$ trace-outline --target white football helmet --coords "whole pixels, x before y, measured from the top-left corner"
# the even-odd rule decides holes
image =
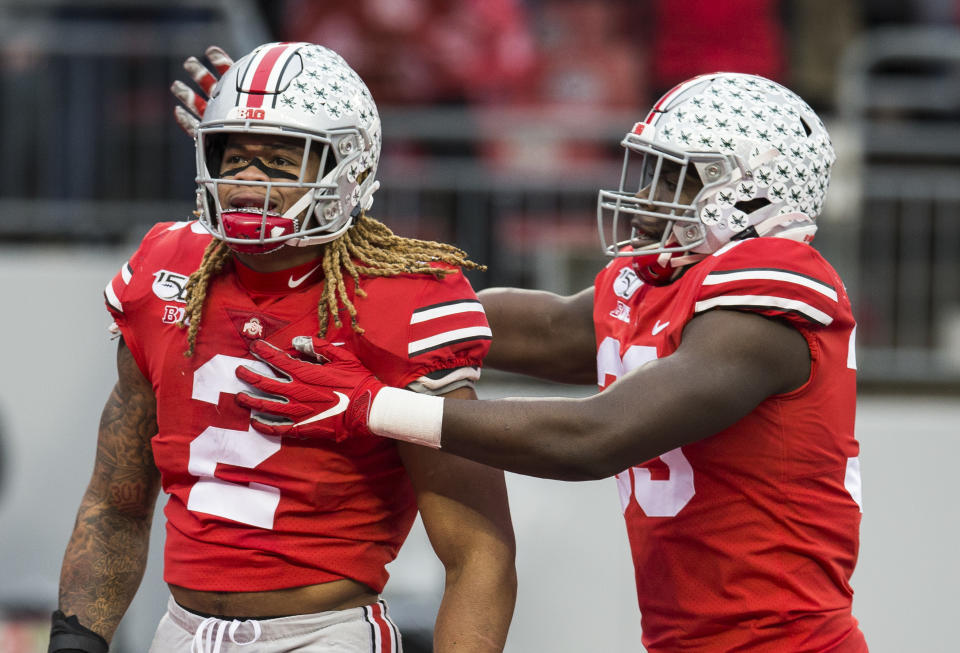
[[[286,245],[309,246],[334,240],[347,230],[359,212],[369,210],[379,183],[375,180],[381,147],[381,125],[376,106],[364,82],[337,53],[321,46],[307,43],[267,43],[235,62],[216,84],[196,132],[197,198],[199,220],[212,234],[238,251],[263,254]],[[304,155],[299,176],[273,172],[256,159],[252,162],[270,177],[268,181],[222,180],[219,176],[224,145],[228,135],[237,133],[303,138]],[[220,206],[218,187],[226,183],[263,187],[267,199],[275,187],[301,187],[307,192],[283,215],[268,210],[269,200],[260,208],[238,211]],[[312,151],[320,154],[319,175],[307,179],[307,158]]]
[[[760,236],[778,236],[809,242],[817,229],[813,219],[820,213],[835,155],[823,122],[803,100],[785,87],[759,76],[731,73],[717,73],[695,77],[675,87],[658,101],[643,122],[637,123],[620,144],[626,149],[619,189],[599,191],[597,217],[603,251],[610,256],[647,256],[651,265],[649,282],[665,283],[671,269],[698,260],[734,240]],[[650,243],[636,226],[655,219],[667,221],[658,242]],[[665,194],[660,175],[673,168],[672,179],[680,181]],[[689,188],[684,193],[683,183],[696,183],[699,190],[691,201]]]

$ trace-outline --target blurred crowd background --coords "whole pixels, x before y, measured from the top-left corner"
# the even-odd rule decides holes
[[[589,285],[602,264],[594,220],[596,191],[617,186],[622,158],[619,141],[662,92],[694,74],[719,70],[756,73],[777,80],[805,97],[827,123],[839,156],[815,245],[833,262],[848,285],[858,319],[857,356],[863,390],[957,397],[960,377],[960,0],[354,0],[350,2],[221,0],[0,0],[0,266],[17,287],[31,251],[49,270],[51,262],[103,256],[114,270],[154,221],[189,219],[194,204],[194,144],[173,122],[169,83],[185,77],[180,63],[215,43],[238,57],[266,40],[308,40],[339,51],[368,84],[381,111],[384,138],[380,189],[372,213],[401,234],[455,242],[490,270],[471,275],[474,286],[513,285],[571,293]],[[0,395],[0,426],[17,427],[15,398]],[[0,496],[4,489],[4,447],[0,431]],[[24,301],[43,303],[27,282]],[[8,538],[12,532],[0,522],[0,551]],[[71,497],[59,512],[72,514],[77,502]],[[95,298],[83,300],[102,321]],[[55,532],[65,539],[70,516]],[[61,552],[66,539],[49,545]]]
[[[864,382],[955,383],[960,377],[960,317],[958,208],[960,89],[960,3],[955,0],[359,0],[347,3],[298,0],[201,2],[0,0],[0,210],[0,241],[133,242],[154,221],[189,217],[193,192],[192,144],[169,118],[173,101],[166,90],[185,57],[213,42],[238,55],[267,40],[309,40],[337,49],[366,81],[381,109],[384,126],[383,184],[374,213],[402,233],[454,241],[491,268],[473,281],[478,287],[506,284],[572,291],[591,283],[598,258],[592,221],[596,189],[616,184],[622,135],[666,89],[695,74],[718,70],[753,72],[780,81],[807,99],[828,123],[840,156],[817,242],[847,281],[859,312]]]
[[[182,76],[180,62],[212,41],[239,55],[266,40],[309,40],[338,50],[368,83],[384,115],[383,191],[374,212],[400,232],[455,241],[491,268],[476,285],[513,284],[571,291],[589,283],[597,260],[591,217],[596,188],[615,184],[620,138],[656,98],[679,81],[708,70],[761,73],[794,89],[821,113],[834,135],[840,158],[818,242],[847,279],[860,312],[859,340],[872,364],[864,369],[864,380],[954,381],[960,374],[960,292],[951,281],[959,276],[956,191],[960,160],[958,6],[957,0],[686,0],[359,0],[343,3],[279,0],[268,2],[74,2],[4,0],[0,5],[0,130],[5,153],[0,162],[0,240],[63,239],[69,242],[133,241],[153,221],[189,216],[193,187],[192,145],[170,120],[169,82]]]

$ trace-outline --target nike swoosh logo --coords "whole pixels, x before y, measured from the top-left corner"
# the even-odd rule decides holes
[[[656,335],[668,326],[671,323],[668,321],[662,324],[658,319],[651,331],[652,335]]]
[[[341,392],[334,391],[334,393],[339,399],[338,403],[331,408],[318,414],[304,420],[294,425],[294,426],[298,426],[307,424],[322,420],[329,417],[342,413],[346,410],[349,404],[349,398]]]
[[[319,264],[298,279],[293,279],[292,274],[288,281],[288,286],[291,288],[295,288],[302,284],[308,277],[319,268],[323,264]]]

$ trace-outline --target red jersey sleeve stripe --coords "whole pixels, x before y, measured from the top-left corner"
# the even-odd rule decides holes
[[[723,295],[695,302],[694,313],[700,313],[717,307],[730,308],[747,308],[753,310],[766,310],[778,313],[793,313],[798,314],[810,321],[826,326],[833,322],[833,317],[802,301],[773,296],[755,295]]]
[[[411,358],[436,349],[473,340],[492,340],[492,332],[488,326],[474,326],[447,331],[425,338],[410,342],[408,346],[408,354]]]
[[[728,283],[747,281],[776,281],[796,284],[815,291],[834,301],[838,301],[838,295],[836,289],[831,285],[815,278],[792,271],[774,268],[748,268],[744,269],[724,270],[715,270],[708,274],[703,281],[703,285],[718,285]]]
[[[414,310],[411,316],[410,325],[417,324],[431,320],[458,314],[473,312],[485,313],[482,305],[479,301],[473,300],[455,300],[422,307]]]

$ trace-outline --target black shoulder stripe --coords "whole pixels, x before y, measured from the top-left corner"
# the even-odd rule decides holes
[[[418,308],[413,311],[414,314],[423,312],[440,307],[461,304],[472,304],[481,303],[476,299],[457,299],[459,300],[454,300],[437,303]]]
[[[468,337],[452,340],[442,342],[442,343],[409,352],[407,357],[413,358],[422,354],[449,346],[466,342],[484,340],[492,340],[492,336],[476,335]]]

